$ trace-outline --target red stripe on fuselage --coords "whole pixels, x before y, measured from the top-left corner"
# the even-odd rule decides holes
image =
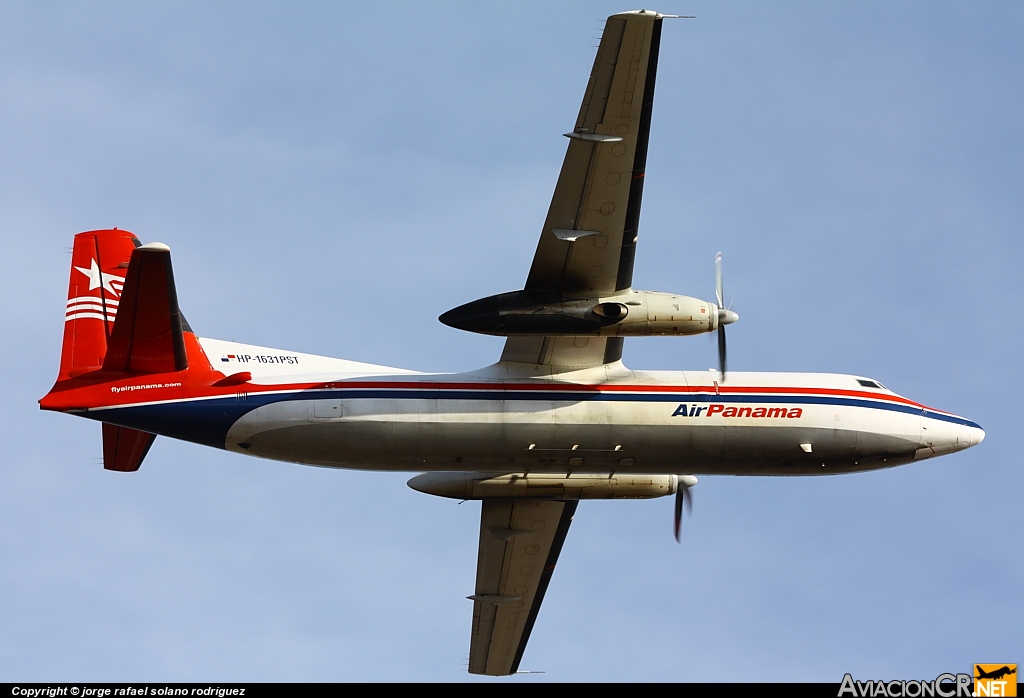
[[[797,387],[723,386],[637,385],[617,384],[522,383],[467,383],[412,381],[374,381],[370,382],[357,380],[310,384],[307,388],[420,389],[451,390],[491,390],[520,391],[587,392],[709,394],[765,394],[822,395],[881,400],[925,408],[925,406],[901,396],[845,389]]]
[[[224,374],[213,370],[198,372],[187,370],[173,373],[126,377],[120,380],[97,376],[95,381],[84,379],[48,395],[42,403],[43,409],[66,410],[118,407],[146,403],[230,397],[244,391],[251,394],[343,389],[474,391],[501,391],[513,394],[517,392],[648,394],[652,393],[688,395],[750,395],[754,403],[757,395],[831,396],[875,400],[921,408],[944,414],[951,414],[930,408],[901,396],[846,389],[781,386],[706,386],[551,383],[547,382],[528,383],[424,381],[368,381],[362,380],[294,383],[268,385],[251,383],[219,387],[211,385],[224,378]]]

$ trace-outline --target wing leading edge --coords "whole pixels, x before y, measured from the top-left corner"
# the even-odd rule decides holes
[[[608,18],[574,130],[569,134],[570,140],[524,290],[573,298],[600,298],[630,288],[641,205],[663,15],[649,10],[614,15]],[[574,368],[582,368],[618,361],[622,354],[622,338],[508,337],[501,360]]]

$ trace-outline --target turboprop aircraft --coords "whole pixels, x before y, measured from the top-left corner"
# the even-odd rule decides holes
[[[432,374],[198,337],[179,311],[169,248],[117,229],[80,232],[74,241],[60,368],[56,384],[40,402],[41,407],[101,421],[105,469],[136,472],[158,434],[261,458],[337,468],[422,472],[408,482],[412,488],[432,495],[481,501],[478,565],[473,600],[469,672],[501,676],[516,673],[579,500],[675,496],[675,533],[697,475],[827,475],[892,467],[965,449],[982,441],[985,432],[974,422],[897,395],[869,377],[837,374],[726,373],[725,327],[739,317],[724,306],[720,257],[715,301],[633,288],[633,271],[663,14],[640,10],[609,17],[558,179],[524,289],[476,300],[440,316],[453,328],[507,337],[498,362],[468,373]],[[720,366],[709,371],[642,371],[628,369],[621,361],[624,337],[692,335],[717,332]]]

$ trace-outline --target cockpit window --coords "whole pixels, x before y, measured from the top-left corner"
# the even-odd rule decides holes
[[[880,384],[875,381],[863,379],[857,379],[858,383],[862,386],[872,388],[881,389],[885,388]]]

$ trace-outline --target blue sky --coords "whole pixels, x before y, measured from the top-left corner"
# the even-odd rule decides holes
[[[0,230],[5,254],[0,430],[0,680],[465,680],[479,507],[425,496],[404,486],[409,475],[336,471],[262,461],[161,438],[134,476],[102,471],[98,425],[35,408],[56,375],[72,235],[116,225],[173,248],[181,308],[201,335],[431,371],[468,370],[496,360],[502,340],[447,329],[435,317],[460,303],[523,285],[605,16],[628,7],[601,2],[495,6],[459,4],[59,3],[4,3],[0,5]],[[901,394],[981,422],[988,439],[968,452],[882,472],[827,478],[702,478],[681,546],[671,538],[671,501],[586,503],[580,507],[522,666],[548,673],[503,680],[840,680],[845,671],[859,678],[927,678],[982,662],[1024,661],[1021,541],[1021,459],[1011,440],[1020,433],[1024,151],[1024,8],[1012,2],[675,3],[657,9],[699,18],[669,22],[664,32],[635,279],[636,287],[712,297],[714,252],[725,254],[727,292],[743,319],[729,329],[731,369],[847,372],[873,376]],[[714,343],[700,338],[628,340],[624,359],[631,368],[702,369],[715,364]]]

